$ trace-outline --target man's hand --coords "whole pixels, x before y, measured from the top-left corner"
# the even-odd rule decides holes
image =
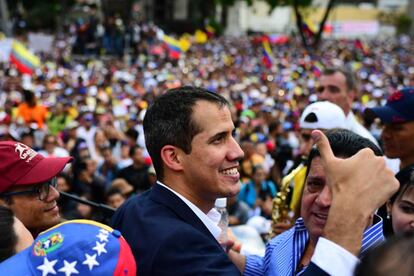
[[[312,137],[319,150],[328,182],[332,192],[332,201],[327,222],[324,231],[324,236],[328,239],[336,243],[349,251],[355,255],[359,254],[363,232],[368,218],[378,208],[392,195],[398,190],[399,184],[391,170],[387,168],[383,157],[375,156],[371,149],[363,149],[353,156],[346,159],[337,158],[333,154],[327,138],[321,131],[316,130],[312,132]]]
[[[227,251],[227,253],[230,249],[235,251],[240,253],[241,245],[240,241],[238,241],[231,228],[228,228],[227,233],[228,240],[226,244]]]
[[[226,251],[229,257],[233,263],[234,263],[241,273],[243,273],[245,266],[245,264],[246,260],[244,256],[240,254],[241,244],[237,239],[230,227],[229,229],[228,227],[228,233],[227,231],[228,239],[228,240],[226,244]]]

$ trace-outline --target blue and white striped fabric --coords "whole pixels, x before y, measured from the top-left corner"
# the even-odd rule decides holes
[[[309,234],[303,222],[303,218],[299,218],[292,228],[274,238],[267,244],[265,256],[263,258],[258,256],[247,256],[244,275],[259,275],[280,276],[301,275],[307,267],[302,268],[299,272],[295,272],[304,251],[309,238]],[[385,240],[382,229],[383,225],[382,218],[375,216],[375,223],[370,227],[366,229],[363,235],[360,257],[369,249],[377,245]]]

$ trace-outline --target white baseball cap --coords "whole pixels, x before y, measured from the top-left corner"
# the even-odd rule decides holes
[[[338,106],[330,102],[326,101],[321,101],[310,104],[306,107],[302,113],[300,119],[300,128],[307,129],[325,129],[342,128],[346,128],[346,117],[342,109]]]

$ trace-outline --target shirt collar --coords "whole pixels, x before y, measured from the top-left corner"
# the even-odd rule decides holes
[[[211,233],[216,239],[217,240],[221,232],[221,229],[217,226],[217,222],[214,221],[217,219],[217,213],[215,209],[210,210],[208,214],[206,214],[203,212],[195,205],[190,201],[187,199],[182,195],[159,181],[157,181],[157,184],[167,189],[173,193],[181,199],[197,216],[203,223]]]
[[[366,252],[369,249],[380,244],[385,241],[385,238],[383,234],[383,221],[381,217],[375,214],[373,220],[374,221],[373,225],[369,227],[364,231],[362,241],[361,250],[359,256],[360,257],[362,257]]]
[[[361,249],[359,257],[363,256],[368,249],[381,243],[385,240],[383,233],[383,221],[381,217],[375,214],[373,219],[374,223],[370,227],[366,228],[363,234]],[[303,219],[301,217],[296,220],[295,225],[295,233],[305,232],[308,234],[308,232],[304,224]],[[305,235],[306,239],[308,239],[309,235]]]
[[[295,232],[298,231],[307,231],[307,230],[302,217],[301,217],[297,219],[294,226],[295,228]]]
[[[359,254],[359,258],[363,257],[367,250],[380,244],[385,240],[383,233],[383,221],[381,217],[375,214],[373,220],[374,221],[373,225],[364,230],[362,241],[361,250]],[[293,264],[292,271],[295,271],[304,251],[309,238],[309,234],[304,224],[303,219],[301,217],[296,220],[294,227],[295,231],[294,235],[294,239],[293,258]],[[297,271],[296,270],[296,275],[301,275],[306,268],[306,266]]]

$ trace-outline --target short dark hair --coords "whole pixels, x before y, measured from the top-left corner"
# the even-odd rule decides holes
[[[143,123],[146,145],[148,151],[150,155],[157,175],[161,181],[163,178],[163,166],[161,158],[161,149],[166,145],[172,145],[181,149],[187,154],[191,153],[191,144],[193,137],[201,131],[200,126],[196,125],[192,117],[194,105],[199,101],[206,101],[217,104],[219,107],[229,106],[228,101],[222,96],[202,88],[187,86],[171,89],[156,99],[146,112]]]
[[[130,138],[134,141],[137,141],[137,139],[139,135],[138,131],[132,128],[130,128],[125,131],[125,135],[129,138]]]
[[[329,141],[333,154],[337,157],[348,158],[354,155],[364,148],[369,148],[373,151],[376,156],[383,156],[381,149],[375,145],[372,141],[357,134],[349,130],[343,129],[333,129],[325,131],[325,134]],[[306,176],[308,175],[312,161],[316,156],[320,156],[319,150],[315,146],[311,151],[307,163],[307,169]]]
[[[281,124],[281,122],[277,120],[270,122],[268,126],[268,131],[269,133],[273,132],[273,131],[278,129]]]
[[[55,135],[51,134],[46,134],[43,139],[43,147],[45,147],[45,146],[51,138],[52,140],[53,138],[55,146],[57,142],[57,137]]]
[[[361,263],[355,268],[355,276],[366,276],[370,275],[389,276],[397,275],[402,276],[407,276],[414,275],[414,253],[413,255],[414,247],[414,232],[406,232],[392,237],[383,244],[371,250],[361,259]]]
[[[15,251],[15,247],[17,243],[17,236],[14,230],[14,217],[13,213],[10,209],[0,205],[0,264],[4,260],[12,256],[16,253]]]
[[[406,192],[411,190],[414,186],[414,165],[405,168],[396,174],[396,177],[400,184],[400,186],[398,190],[389,200],[392,205],[398,198],[398,200],[402,198],[402,197]]]
[[[137,150],[142,149],[141,147],[137,145],[134,145],[130,147],[129,152],[129,157],[130,157],[132,158],[135,154]]]
[[[125,198],[125,196],[120,189],[113,187],[111,187],[106,193],[105,195],[106,197],[107,202],[109,198],[114,195],[118,194]]]
[[[322,73],[322,75],[326,75],[328,76],[332,75],[336,73],[340,73],[344,75],[346,84],[348,90],[356,90],[357,88],[357,83],[354,75],[350,70],[346,70],[341,68],[331,67],[327,68],[325,68]]]

